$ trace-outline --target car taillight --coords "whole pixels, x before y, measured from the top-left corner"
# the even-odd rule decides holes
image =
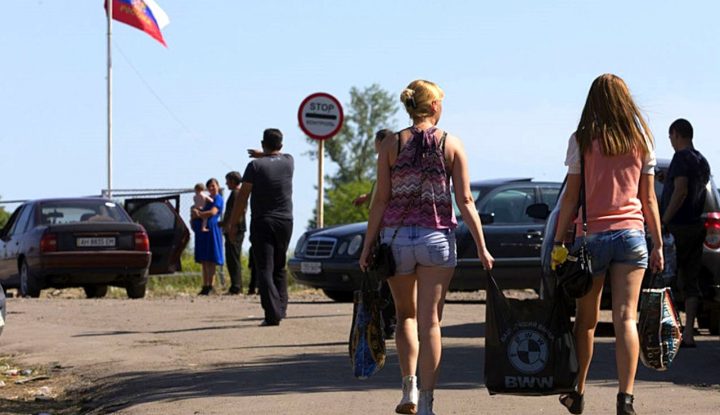
[[[57,251],[58,246],[57,245],[57,235],[53,233],[44,233],[40,241],[40,252],[42,253],[49,252],[53,252]]]
[[[706,232],[705,244],[707,248],[715,250],[720,248],[720,212],[712,212],[708,213],[705,224]]]
[[[148,236],[146,232],[141,231],[135,233],[134,242],[135,240],[135,250],[140,251],[149,251],[150,243],[149,245],[149,240]]]

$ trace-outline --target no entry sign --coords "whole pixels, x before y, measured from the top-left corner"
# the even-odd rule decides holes
[[[339,101],[331,95],[326,93],[314,93],[304,99],[300,106],[298,113],[298,119],[300,127],[305,134],[314,139],[319,140],[325,140],[335,135],[341,129],[344,117],[342,107]]]

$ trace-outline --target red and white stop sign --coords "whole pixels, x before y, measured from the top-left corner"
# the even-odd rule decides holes
[[[310,137],[317,140],[325,140],[332,137],[338,133],[342,127],[344,116],[342,107],[339,101],[333,96],[329,94],[320,92],[312,94],[303,100],[299,108],[298,115],[299,124],[302,131]]]

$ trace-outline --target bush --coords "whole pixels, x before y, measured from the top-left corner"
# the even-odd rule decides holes
[[[183,295],[196,295],[202,286],[202,269],[201,264],[195,262],[192,251],[186,248],[181,257],[181,261],[182,271],[177,273],[161,275],[150,275],[147,287],[147,297],[157,297]],[[250,271],[248,267],[248,257],[247,252],[243,252],[241,259],[243,291],[246,292],[249,286],[250,276]],[[108,297],[115,298],[123,298],[127,297],[126,293],[124,288],[116,287],[110,287],[108,293]],[[300,286],[295,283],[291,273],[287,269],[288,277],[288,286],[291,291],[296,289]],[[226,266],[222,266],[225,283],[224,291],[228,289],[230,283],[229,274]],[[215,288],[217,292],[221,292],[221,287],[218,272],[215,281]]]

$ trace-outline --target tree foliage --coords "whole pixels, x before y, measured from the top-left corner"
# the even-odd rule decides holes
[[[8,220],[10,216],[10,213],[5,210],[3,206],[0,206],[0,228],[4,227]]]
[[[373,182],[365,180],[340,184],[329,190],[326,194],[326,202],[324,216],[324,222],[325,226],[352,223],[366,221],[368,217],[369,210],[367,205],[356,206],[352,203],[359,195],[369,193]]]
[[[350,104],[345,107],[345,119],[341,131],[333,138],[325,141],[324,145],[327,157],[339,166],[339,170],[335,176],[329,178],[332,185],[360,181],[373,180],[375,175],[375,162],[376,158],[374,146],[375,131],[385,128],[393,128],[395,123],[393,118],[398,110],[395,100],[389,92],[382,89],[377,83],[363,89],[352,87],[350,91]],[[317,158],[317,151],[313,150],[309,153]]]

